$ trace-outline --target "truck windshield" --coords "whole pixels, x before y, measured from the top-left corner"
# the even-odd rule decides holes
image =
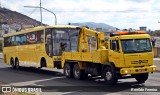
[[[147,52],[151,52],[152,51],[151,42],[150,44],[150,39],[124,39],[126,40],[121,40],[122,48],[123,52],[126,53],[134,53]]]

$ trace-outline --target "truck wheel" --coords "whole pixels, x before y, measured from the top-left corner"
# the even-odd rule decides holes
[[[73,72],[74,78],[78,80],[87,78],[88,76],[88,74],[85,74],[85,71],[80,69],[79,65],[77,64],[75,64],[73,68]]]
[[[15,69],[15,64],[13,58],[10,60],[10,64],[13,69]]]
[[[15,68],[18,69],[19,69],[19,60],[17,58],[15,61]]]
[[[148,78],[149,74],[147,73],[142,73],[144,74],[139,74],[135,75],[135,79],[136,79],[138,83],[144,83]]]
[[[107,84],[111,85],[115,85],[116,84],[118,79],[116,77],[114,70],[113,69],[115,68],[107,67],[106,67],[103,72],[103,76],[106,83]]]
[[[67,63],[65,63],[64,68],[64,75],[68,78],[72,78],[73,76],[73,70],[71,64]]]

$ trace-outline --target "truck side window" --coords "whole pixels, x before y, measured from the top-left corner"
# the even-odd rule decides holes
[[[95,36],[88,36],[88,40],[89,50],[91,52],[95,50],[96,50],[97,42],[97,40]]]
[[[118,40],[112,40],[110,41],[111,45],[110,43],[110,49],[115,51],[119,51],[119,45]]]

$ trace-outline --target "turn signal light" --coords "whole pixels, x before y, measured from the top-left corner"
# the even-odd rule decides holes
[[[119,35],[123,35],[132,34],[146,34],[146,32],[145,31],[141,31],[129,32],[125,31],[121,31],[116,33]]]

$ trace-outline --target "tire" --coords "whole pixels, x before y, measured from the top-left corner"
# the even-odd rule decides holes
[[[17,58],[15,61],[15,69],[19,69],[20,68],[19,65],[19,60]]]
[[[80,69],[79,65],[77,64],[75,64],[73,68],[73,72],[74,78],[78,80],[85,79],[88,77],[88,74],[85,74],[85,71]]]
[[[41,63],[40,68],[45,67],[47,67],[46,62],[46,60],[42,58],[41,61]]]
[[[71,64],[67,63],[65,63],[64,68],[64,74],[66,77],[67,78],[73,78],[73,70]]]
[[[10,61],[10,64],[13,69],[15,69],[15,65],[13,57]]]
[[[135,79],[136,79],[138,83],[146,83],[144,82],[148,79],[149,73],[142,73],[144,74],[139,74],[135,75]]]
[[[117,84],[118,78],[116,76],[115,71],[113,67],[105,67],[105,68],[103,72],[103,76],[106,84],[113,85]]]

